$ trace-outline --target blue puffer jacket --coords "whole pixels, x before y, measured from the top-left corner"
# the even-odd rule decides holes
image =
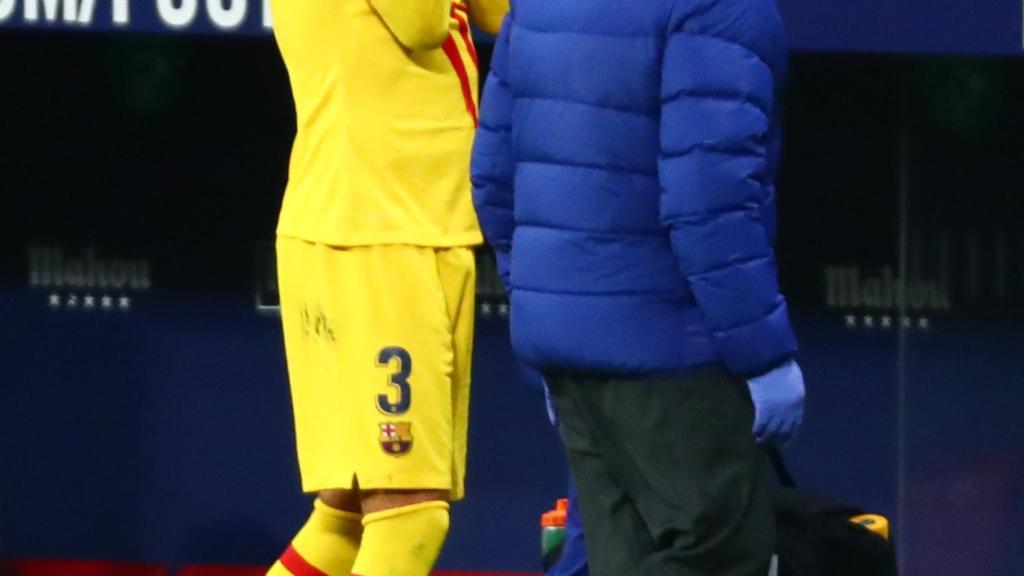
[[[794,357],[797,345],[777,283],[774,253],[774,184],[777,149],[775,87],[784,70],[781,20],[773,0],[516,0],[499,36],[484,93],[481,124],[473,157],[474,199],[485,235],[495,251],[510,295],[513,345],[521,359],[538,368],[641,374],[684,372],[701,365],[723,363],[736,375],[760,374]]]

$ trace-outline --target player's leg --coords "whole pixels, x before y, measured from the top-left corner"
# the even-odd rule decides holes
[[[318,576],[324,574],[331,576],[349,576],[359,549],[363,528],[358,493],[350,490],[323,491],[314,504],[314,509],[310,517],[294,538],[289,546],[270,570],[269,576]]]
[[[364,576],[427,576],[440,553],[449,526],[448,501],[461,498],[465,451],[466,414],[468,410],[468,355],[471,351],[472,321],[464,308],[472,310],[473,270],[472,252],[466,249],[454,257],[432,249],[387,247],[366,251],[379,253],[367,266],[367,285],[376,287],[377,300],[386,304],[374,311],[376,323],[368,332],[369,340],[382,347],[379,362],[387,372],[390,389],[378,390],[374,397],[381,427],[380,445],[360,470],[364,532],[353,574]]]
[[[360,550],[352,570],[353,576],[385,576],[390,575],[427,576],[437,560],[447,535],[449,524],[448,491],[428,490],[383,490],[363,493],[363,532]]]
[[[320,458],[319,443],[313,442],[311,437],[323,434],[321,422],[331,420],[331,415],[318,413],[312,408],[322,403],[317,397],[323,385],[325,328],[319,320],[319,287],[324,279],[324,248],[298,240],[281,238],[277,242],[279,282],[285,343],[301,456],[318,479],[324,477],[315,460]],[[269,572],[271,576],[298,576],[326,574],[330,576],[349,576],[359,545],[362,529],[362,517],[358,492],[353,490],[328,490],[321,493],[308,520]],[[344,485],[344,477],[351,483],[352,473],[343,471],[337,485]]]

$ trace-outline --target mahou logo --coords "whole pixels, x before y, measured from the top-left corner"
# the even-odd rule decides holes
[[[949,282],[945,279],[904,278],[899,276],[889,267],[884,267],[877,273],[873,274],[858,266],[829,266],[824,269],[827,308],[842,311],[845,315],[845,323],[848,328],[879,328],[883,330],[899,328],[914,328],[926,330],[931,327],[930,315],[950,311],[952,307]]]
[[[935,279],[906,279],[896,276],[891,268],[885,267],[877,274],[866,273],[858,266],[832,266],[825,269],[828,308],[888,310],[909,309],[915,311],[947,311],[951,309],[950,289],[947,282]]]
[[[95,248],[86,248],[78,254],[68,253],[61,247],[35,246],[29,248],[29,282],[31,289],[46,293],[49,308],[56,310],[83,311],[95,310],[129,312],[133,306],[133,294],[150,291],[152,287],[152,267],[149,260],[112,257],[101,257]]]

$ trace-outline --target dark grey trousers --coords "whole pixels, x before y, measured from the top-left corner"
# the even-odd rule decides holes
[[[681,376],[654,379],[562,374],[548,374],[547,379],[559,417],[559,426],[579,498],[592,576],[766,576],[776,538],[763,454],[756,446],[751,433],[754,413],[746,383],[716,367]]]

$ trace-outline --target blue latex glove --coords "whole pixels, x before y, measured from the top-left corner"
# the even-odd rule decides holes
[[[795,361],[791,361],[763,375],[749,379],[748,384],[755,409],[755,420],[753,432],[758,443],[784,445],[792,439],[803,421],[805,395],[804,378],[801,370]]]

